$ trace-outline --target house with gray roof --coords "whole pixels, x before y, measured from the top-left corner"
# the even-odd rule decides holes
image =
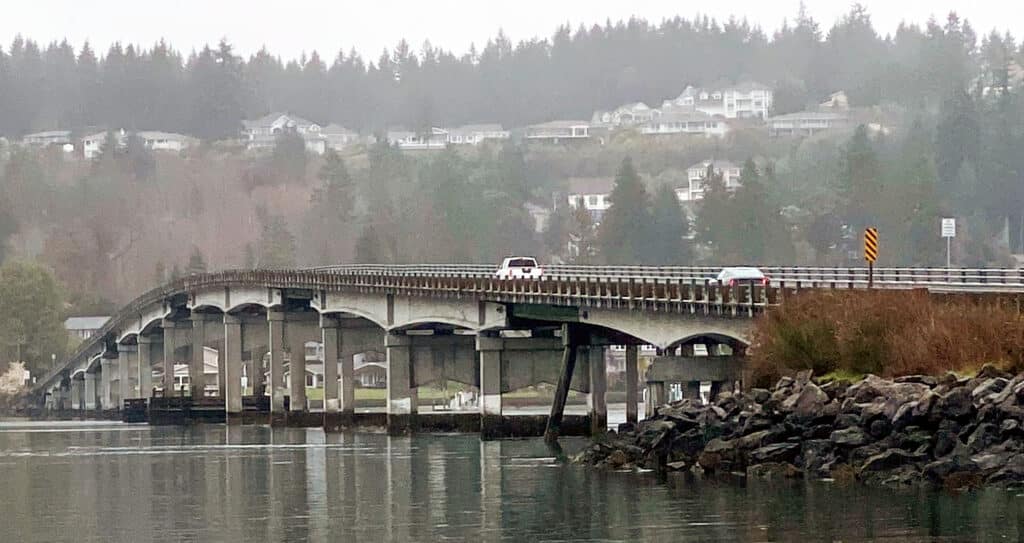
[[[505,140],[510,137],[510,133],[499,124],[468,124],[454,128],[448,130],[448,143],[455,145],[477,145],[486,141],[493,140]]]
[[[846,115],[838,112],[816,111],[804,111],[771,117],[766,121],[770,137],[802,137],[811,136],[846,124],[847,120]]]
[[[584,141],[590,139],[590,123],[582,120],[557,120],[533,125],[526,127],[525,136],[526,141],[556,143],[571,141]]]
[[[703,198],[706,181],[709,169],[716,175],[721,176],[725,187],[730,190],[734,190],[740,187],[741,167],[729,161],[712,159],[708,159],[692,165],[687,169],[687,184],[676,188],[676,194],[681,202],[695,201]]]
[[[323,127],[319,124],[291,114],[279,112],[275,112],[254,120],[244,120],[242,134],[247,150],[257,152],[273,149],[279,135],[291,132],[296,133],[302,137],[307,151],[321,155],[325,152],[327,143],[322,133]]]
[[[662,109],[660,115],[645,124],[641,128],[641,133],[647,135],[693,134],[708,137],[723,137],[729,132],[729,125],[723,118],[710,115],[698,109],[694,106],[680,106],[672,104]]]

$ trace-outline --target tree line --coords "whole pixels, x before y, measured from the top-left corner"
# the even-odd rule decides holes
[[[857,107],[890,103],[921,110],[941,103],[953,88],[1000,85],[1010,60],[1022,61],[1022,48],[1011,35],[993,32],[980,39],[968,22],[951,13],[946,20],[902,25],[892,35],[880,36],[874,28],[868,11],[856,4],[827,30],[802,9],[772,34],[742,19],[670,18],[656,24],[638,18],[579,28],[562,25],[547,39],[535,38],[514,43],[502,33],[460,55],[424,43],[418,50],[404,40],[373,59],[342,49],[330,59],[315,51],[298,59],[282,59],[265,48],[243,59],[226,40],[185,55],[163,40],[150,47],[117,43],[101,54],[85,42],[77,50],[66,41],[42,45],[19,35],[0,55],[0,133],[14,138],[31,131],[99,126],[178,131],[209,139],[237,136],[241,120],[283,110],[323,123],[334,122],[369,133],[400,124],[413,129],[470,122],[499,122],[511,127],[560,118],[588,118],[593,111],[639,100],[655,106],[679,93],[687,84],[716,85],[755,80],[776,88],[775,112],[785,114],[817,103],[831,92],[844,89]]]

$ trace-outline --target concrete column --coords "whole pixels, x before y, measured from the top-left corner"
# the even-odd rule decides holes
[[[134,388],[131,381],[131,371],[134,360],[137,359],[138,346],[134,345],[130,345],[118,344],[118,369],[120,398],[117,407],[119,409],[123,409],[124,403],[127,399],[135,397]]]
[[[99,377],[100,381],[100,408],[103,410],[108,410],[113,408],[113,403],[112,384],[114,373],[112,362],[110,359],[102,358],[100,362],[101,370]]]
[[[716,400],[720,394],[723,388],[724,381],[712,381],[710,384],[709,399],[708,397],[709,402]]]
[[[340,376],[341,380],[340,389],[340,410],[343,415],[347,417],[354,416],[355,410],[355,391],[354,358],[355,353],[350,346],[346,344],[346,332],[343,330],[339,330],[339,348]]]
[[[83,407],[81,409],[89,410],[93,410],[97,408],[97,398],[96,375],[95,373],[85,373],[83,381],[83,386],[81,390],[83,395],[81,398]]]
[[[476,349],[479,355],[480,387],[480,396],[479,405],[481,417],[495,416],[500,417],[502,413],[502,402],[501,385],[502,381],[501,368],[501,357],[505,342],[499,337],[477,336],[476,341]]]
[[[339,409],[338,367],[340,347],[340,333],[338,319],[330,317],[322,316],[321,320],[322,338],[324,357],[324,413],[337,413]]]
[[[302,334],[294,333],[296,331],[288,330],[286,334],[290,356],[290,412],[307,412],[307,404],[305,378],[305,339]],[[286,324],[286,328],[302,326],[295,322],[294,324]]]
[[[137,380],[139,388],[139,397],[143,399],[147,399],[151,398],[153,385],[152,380],[152,353],[153,343],[151,338],[140,335],[138,339],[138,371]]]
[[[163,363],[164,371],[162,387],[164,397],[178,396],[179,392],[175,390],[174,377],[175,351],[177,344],[177,322],[165,318],[162,322],[163,336]]]
[[[653,416],[656,408],[664,404],[665,402],[665,383],[660,381],[653,382],[649,381],[647,384],[647,397],[645,405],[645,418],[649,418]]]
[[[412,430],[417,412],[417,390],[412,386],[411,338],[403,334],[388,333],[385,338],[385,345],[387,357],[387,392],[388,400],[387,405],[388,429],[390,433],[408,433]]]
[[[191,358],[189,366],[189,374],[191,397],[195,400],[203,397],[205,392],[204,353],[204,349],[206,337],[206,316],[202,314],[193,314],[191,317],[192,325],[191,346]]]
[[[72,379],[70,392],[71,394],[71,408],[75,410],[81,410],[85,409],[84,394],[84,380]],[[62,389],[58,388],[56,393],[61,394]],[[62,407],[58,407],[59,410]]]
[[[242,392],[241,383],[242,353],[242,322],[237,316],[226,314],[223,316],[224,330],[224,348],[219,357],[219,362],[224,371],[225,378],[222,382],[225,401],[225,408],[229,418],[233,415],[242,415]]]
[[[635,424],[638,420],[638,354],[639,350],[637,345],[627,345],[625,351],[625,376],[626,398],[626,421]]]
[[[607,432],[607,406],[606,402],[607,382],[607,375],[605,355],[605,346],[589,346],[590,391],[588,398],[588,407],[591,423],[591,435],[599,435]]]
[[[283,368],[284,358],[284,313],[280,311],[268,311],[268,341],[270,357],[270,381],[267,385],[271,395],[271,414],[284,414],[284,400],[286,393]]]
[[[684,389],[683,393],[685,398],[693,400],[701,400],[700,389],[700,381],[689,381],[684,383],[683,384]]]

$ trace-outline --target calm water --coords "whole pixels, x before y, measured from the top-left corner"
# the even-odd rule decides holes
[[[9,421],[0,425],[0,541],[243,541],[590,541],[879,540],[1018,541],[1024,533],[1024,496],[995,490],[958,496],[921,492],[899,492],[835,487],[826,483],[777,484],[698,481],[675,478],[660,483],[653,475],[607,473],[558,464],[539,440],[481,442],[473,435],[396,438],[373,434],[325,434],[320,431],[208,425],[188,428],[78,423],[28,424]]]

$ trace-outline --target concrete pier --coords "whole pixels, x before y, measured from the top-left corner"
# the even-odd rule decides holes
[[[219,361],[224,370],[225,379],[222,383],[225,401],[225,410],[228,421],[240,420],[243,408],[242,401],[242,383],[241,379],[242,363],[242,321],[236,316],[225,314],[223,318],[224,328],[224,348]]]
[[[411,337],[401,333],[389,333],[385,338],[385,344],[387,359],[387,398],[388,432],[392,434],[406,434],[415,430],[415,420],[418,409],[418,402],[417,391],[412,385]]]

